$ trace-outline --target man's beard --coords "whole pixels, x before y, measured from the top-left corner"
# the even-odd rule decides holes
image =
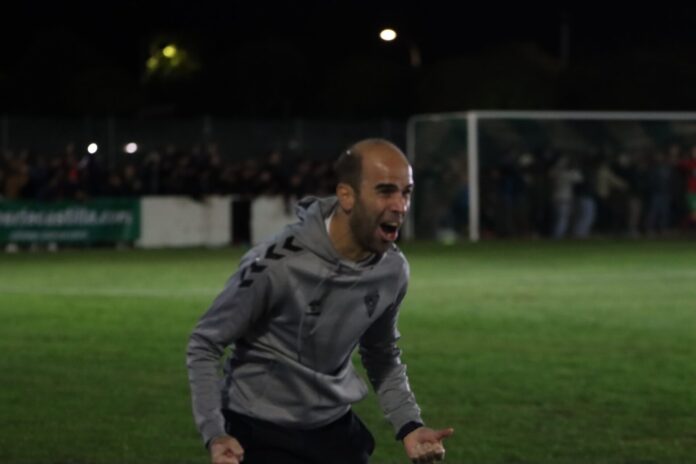
[[[350,229],[354,239],[359,246],[365,250],[374,253],[383,253],[388,249],[389,243],[382,243],[375,235],[376,229],[378,225],[378,218],[372,218],[360,200],[359,199],[356,203],[349,220]]]

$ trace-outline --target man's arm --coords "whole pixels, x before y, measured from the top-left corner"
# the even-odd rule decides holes
[[[415,397],[410,387],[406,373],[406,366],[400,361],[401,352],[397,345],[400,335],[397,328],[398,311],[406,292],[405,284],[397,299],[385,312],[366,332],[361,339],[359,348],[363,364],[367,371],[370,380],[377,394],[382,410],[396,431],[396,438],[402,441],[407,454],[414,463],[429,463],[444,459],[445,451],[442,440],[454,433],[453,429],[434,430],[424,426]]]
[[[225,348],[244,336],[251,325],[264,312],[269,300],[267,272],[254,273],[249,269],[256,264],[257,258],[254,253],[249,253],[243,260],[239,270],[230,279],[223,290],[200,320],[190,337],[187,352],[187,363],[192,399],[194,419],[205,443],[209,448],[212,440],[226,435],[221,409],[222,405],[220,385],[220,364]]]
[[[397,435],[402,434],[402,428],[407,428],[423,424],[419,408],[414,395],[410,387],[406,373],[406,367],[401,361],[401,351],[397,345],[400,335],[397,328],[398,309],[406,291],[405,287],[397,299],[370,327],[361,338],[359,351],[369,379],[378,397],[381,409],[394,428]]]

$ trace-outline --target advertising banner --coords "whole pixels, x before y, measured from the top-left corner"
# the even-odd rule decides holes
[[[81,202],[73,201],[47,202],[21,201],[0,201],[0,243],[52,242],[62,243],[69,242],[132,242],[140,237],[140,200],[136,198],[131,199],[95,199]]]

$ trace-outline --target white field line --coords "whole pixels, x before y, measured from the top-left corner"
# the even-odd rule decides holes
[[[222,287],[216,288],[186,288],[182,289],[158,288],[75,288],[71,287],[51,288],[8,287],[0,286],[0,294],[30,295],[49,296],[83,296],[88,297],[93,296],[118,298],[123,297],[171,298],[194,297],[209,297],[214,296],[222,290]]]

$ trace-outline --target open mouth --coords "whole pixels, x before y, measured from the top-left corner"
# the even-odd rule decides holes
[[[379,225],[385,233],[393,233],[398,231],[398,225],[394,224],[387,223],[383,223]]]
[[[400,225],[395,222],[384,222],[379,225],[380,234],[383,239],[387,241],[394,241],[397,239]]]

